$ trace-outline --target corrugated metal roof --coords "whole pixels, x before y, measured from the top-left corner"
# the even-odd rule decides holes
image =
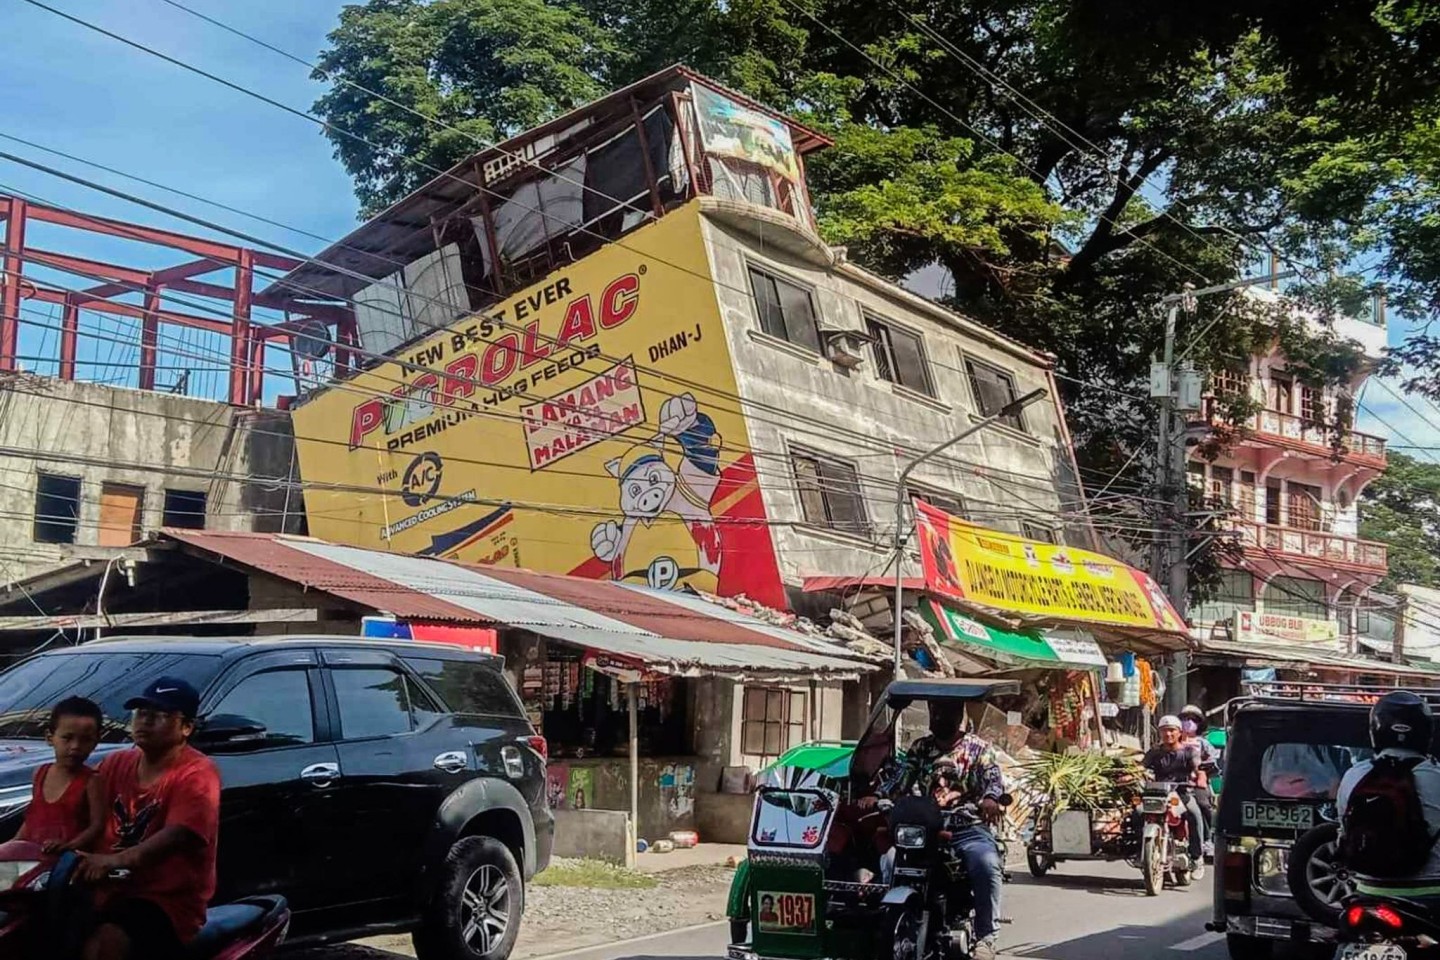
[[[837,644],[772,624],[691,595],[512,568],[477,567],[443,560],[395,554],[284,535],[165,530],[166,536],[198,549],[399,618],[512,625],[571,644],[643,661],[653,669],[674,674],[713,672],[756,674],[855,674],[875,667]]]
[[[1420,666],[1385,662],[1361,656],[1352,656],[1333,651],[1327,651],[1300,645],[1271,644],[1249,641],[1242,642],[1213,639],[1208,639],[1201,642],[1199,653],[1238,659],[1258,664],[1289,664],[1324,669],[1434,678],[1437,671]]]

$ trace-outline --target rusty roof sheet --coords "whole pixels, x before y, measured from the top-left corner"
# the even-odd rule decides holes
[[[690,595],[609,582],[509,568],[480,567],[443,560],[388,553],[296,536],[167,529],[163,535],[188,546],[399,618],[510,625],[582,647],[642,660],[652,669],[673,674],[716,672],[752,675],[853,675],[875,667],[838,644],[764,621]]]

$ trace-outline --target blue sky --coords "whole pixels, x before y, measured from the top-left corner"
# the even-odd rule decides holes
[[[317,126],[85,29],[20,0],[0,4],[0,90],[8,91],[0,132],[92,160],[337,240],[355,225],[356,204],[349,181]],[[308,78],[307,69],[157,0],[45,0],[49,4],[302,110],[326,89]],[[316,57],[343,4],[334,0],[186,0],[187,4],[306,59]],[[78,164],[2,138],[0,151],[21,155],[297,249],[315,251],[321,242]],[[205,231],[0,158],[0,192],[18,191],[59,206],[193,232]],[[1391,442],[1440,446],[1440,409],[1417,397],[1398,398],[1374,382],[1365,390],[1359,428],[1393,438]],[[85,244],[75,233],[42,226],[31,229],[30,244],[142,266],[159,265],[144,247],[108,239]],[[94,364],[80,373],[91,378],[121,377],[135,332],[131,323],[111,320],[96,330],[104,338],[82,343],[81,360]],[[58,315],[38,305],[20,352],[37,356],[54,354]],[[197,333],[174,334],[168,345],[192,356],[177,366],[224,349],[218,337]],[[219,366],[197,378],[200,389],[219,387]],[[1392,317],[1389,339],[1397,343],[1406,330]],[[288,366],[288,357],[271,350],[268,366]],[[85,280],[56,276],[66,286],[85,286]],[[42,373],[51,371],[37,360],[26,365]],[[1440,461],[1440,450],[1419,454]]]

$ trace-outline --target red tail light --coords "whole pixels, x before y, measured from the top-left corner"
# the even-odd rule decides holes
[[[1223,868],[1223,887],[1227,900],[1246,900],[1249,894],[1250,864],[1250,856],[1244,852],[1232,851],[1226,853]]]
[[[1403,919],[1399,913],[1387,905],[1382,904],[1372,909],[1372,914],[1380,921],[1394,930],[1400,930],[1403,926]]]
[[[1347,909],[1344,916],[1345,924],[1350,927],[1356,927],[1360,925],[1364,918],[1364,908],[1358,905],[1356,905]]]
[[[548,744],[546,738],[540,735],[533,735],[525,738],[525,742],[540,756],[542,760],[548,760]]]

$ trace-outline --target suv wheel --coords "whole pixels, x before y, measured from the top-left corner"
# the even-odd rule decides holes
[[[412,938],[418,960],[506,960],[518,936],[524,901],[523,881],[513,856],[505,845],[491,837],[464,837],[452,846],[442,868],[437,895]]]

